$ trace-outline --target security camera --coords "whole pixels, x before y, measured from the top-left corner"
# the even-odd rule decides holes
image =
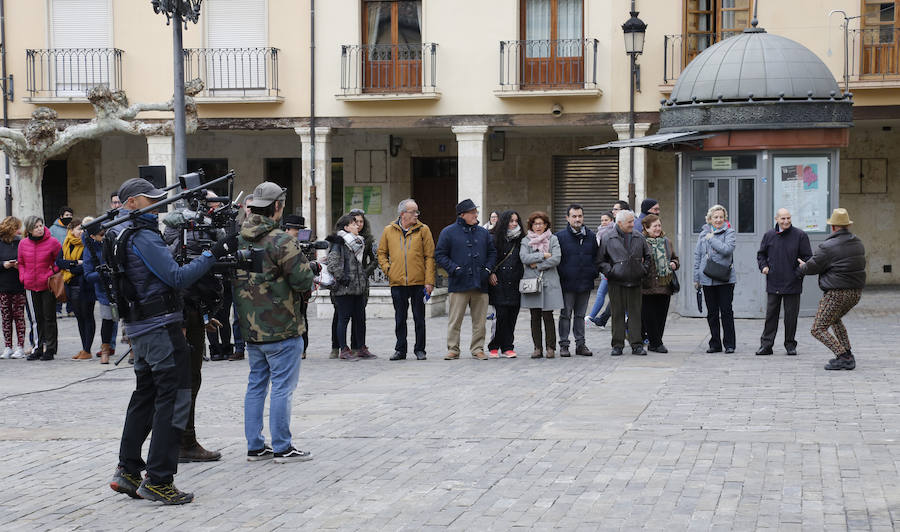
[[[554,104],[551,110],[551,114],[556,117],[561,116],[563,112],[563,106],[559,104]]]

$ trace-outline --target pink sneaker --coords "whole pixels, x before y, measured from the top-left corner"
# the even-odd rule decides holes
[[[503,353],[506,358],[517,358],[517,356],[516,352],[512,350],[509,350]]]
[[[499,352],[497,349],[493,349],[489,351],[489,358],[494,359],[499,358]]]

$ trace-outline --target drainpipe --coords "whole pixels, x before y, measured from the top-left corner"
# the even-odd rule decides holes
[[[2,78],[3,95],[2,110],[3,126],[9,128],[8,109],[9,81],[7,75],[6,53],[7,47],[5,37],[5,0],[0,0],[0,67]],[[12,216],[12,199],[10,169],[9,154],[4,157],[5,163],[5,178],[4,183],[6,194],[6,212],[7,216]]]
[[[310,0],[310,122],[310,173],[311,183],[309,192],[310,196],[310,226],[312,235],[314,239],[318,239],[317,224],[317,207],[316,166],[316,125],[315,102],[315,0]]]

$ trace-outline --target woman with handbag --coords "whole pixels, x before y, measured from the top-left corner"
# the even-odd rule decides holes
[[[95,301],[92,285],[85,286],[85,280],[83,263],[84,249],[82,220],[75,218],[69,224],[67,233],[56,261],[56,265],[63,270],[66,297],[75,314],[82,348],[77,354],[71,357],[75,360],[92,360],[91,347],[96,329],[93,310]]]
[[[722,205],[714,205],[708,211],[706,218],[707,223],[703,226],[694,254],[693,276],[695,289],[701,287],[707,307],[707,318],[711,336],[707,353],[721,352],[724,346],[725,353],[735,353],[736,339],[732,306],[736,276],[733,264],[733,256],[736,244],[736,233],[727,220],[727,211]],[[720,337],[720,324],[723,332]]]
[[[508,210],[501,214],[492,231],[498,259],[489,278],[489,302],[495,307],[496,317],[494,334],[488,345],[489,358],[499,358],[501,354],[507,358],[516,358],[517,354],[514,349],[514,332],[521,303],[521,296],[519,290],[519,283],[524,274],[524,268],[519,254],[521,242],[524,236],[520,223],[520,217],[516,211]]]
[[[534,350],[530,358],[540,358],[544,356],[541,325],[542,321],[546,338],[546,358],[554,358],[556,347],[556,329],[554,321],[553,311],[564,307],[561,285],[557,269],[561,259],[561,250],[557,237],[550,232],[550,218],[545,212],[537,211],[530,215],[526,224],[527,234],[520,244],[520,257],[524,267],[524,276],[520,282],[521,306],[530,309],[532,338],[534,343]]]
[[[365,249],[364,238],[359,234],[362,227],[351,215],[344,215],[337,221],[335,234],[330,235],[325,239],[332,244],[326,259],[328,270],[335,278],[335,283],[330,290],[334,297],[338,315],[336,335],[340,346],[339,359],[351,361],[378,358],[366,348],[365,295],[368,290],[368,279],[363,264]],[[350,345],[347,344],[347,329],[352,319],[353,331]]]
[[[674,245],[662,230],[661,220],[654,214],[647,214],[641,221],[645,238],[651,252],[651,258],[649,274],[642,282],[642,296],[641,321],[643,336],[648,342],[648,351],[667,354],[668,350],[662,342],[671,297],[678,289],[678,279],[676,273],[680,264]]]
[[[26,290],[26,298],[31,321],[36,328],[35,345],[27,360],[53,360],[57,350],[56,298],[49,285],[50,278],[59,271],[55,263],[61,249],[61,245],[44,225],[43,218],[36,216],[30,216],[25,219],[25,233],[27,237],[20,242],[18,250],[18,265],[19,277]]]

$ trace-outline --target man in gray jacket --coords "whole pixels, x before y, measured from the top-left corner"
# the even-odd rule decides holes
[[[854,370],[855,361],[846,329],[841,320],[859,301],[866,281],[866,266],[865,251],[862,241],[848,230],[852,222],[846,209],[836,208],[827,222],[831,227],[831,233],[818,248],[812,258],[805,262],[798,258],[800,272],[805,275],[819,275],[819,286],[824,293],[820,301],[811,331],[812,335],[832,351],[837,356],[825,366],[825,370]],[[834,336],[827,331],[829,327],[833,329]]]
[[[651,257],[649,248],[643,236],[639,233],[634,232],[634,213],[629,210],[623,210],[616,214],[616,229],[603,235],[596,259],[597,265],[608,281],[612,323],[611,356],[622,356],[626,331],[626,313],[628,317],[628,338],[634,355],[646,355],[641,336],[641,281],[648,274]]]

